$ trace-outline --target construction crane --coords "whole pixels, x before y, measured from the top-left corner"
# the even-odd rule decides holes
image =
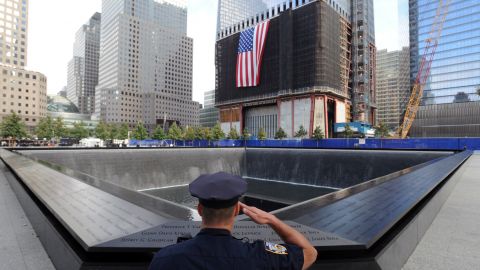
[[[433,23],[428,37],[425,41],[425,47],[420,62],[415,82],[413,86],[411,95],[408,103],[406,109],[403,121],[396,132],[400,138],[406,138],[418,111],[421,99],[422,99],[424,87],[430,74],[430,69],[438,43],[448,11],[451,0],[438,0],[438,5]]]

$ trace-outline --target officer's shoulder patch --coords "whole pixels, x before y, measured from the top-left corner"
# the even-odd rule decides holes
[[[286,247],[285,247],[282,245],[277,244],[265,241],[265,250],[272,253],[280,255],[287,255],[288,253]]]

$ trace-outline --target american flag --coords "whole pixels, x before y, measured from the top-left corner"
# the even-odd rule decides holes
[[[250,87],[259,85],[260,81],[260,71],[264,48],[270,21],[268,20],[242,32],[241,31],[238,49],[236,72],[236,87]]]

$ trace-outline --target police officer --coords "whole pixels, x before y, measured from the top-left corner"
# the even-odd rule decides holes
[[[220,172],[209,175],[202,175],[189,185],[191,195],[199,199],[198,212],[202,218],[201,231],[192,239],[162,249],[153,257],[149,270],[169,269],[226,269],[230,270],[245,269],[306,269],[312,265],[317,256],[317,251],[303,235],[280,220],[273,215],[256,208],[245,205],[239,201],[239,197],[247,191],[247,182],[240,177]],[[246,243],[231,236],[235,218],[241,210],[255,222],[259,224],[267,224],[281,237],[285,244],[276,244],[259,240],[252,243]]]

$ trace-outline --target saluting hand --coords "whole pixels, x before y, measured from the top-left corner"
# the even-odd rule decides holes
[[[276,218],[275,216],[262,210],[255,207],[245,205],[244,203],[239,202],[240,205],[244,214],[250,217],[255,223],[260,224],[271,224]]]

